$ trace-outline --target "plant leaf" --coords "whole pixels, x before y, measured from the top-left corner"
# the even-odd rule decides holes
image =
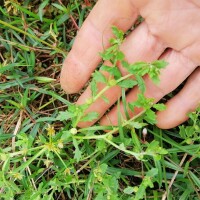
[[[56,120],[63,121],[67,121],[69,119],[73,118],[74,115],[71,113],[67,111],[62,112],[64,111],[60,111],[56,119]]]
[[[93,78],[96,82],[100,82],[105,83],[107,82],[106,78],[101,72],[97,71],[96,70],[93,74]]]
[[[153,111],[149,109],[149,111],[148,109],[145,113],[145,115],[144,119],[149,123],[153,125],[154,124],[157,122],[156,117],[155,111],[154,113]]]
[[[127,79],[125,80],[124,80],[118,83],[117,85],[118,85],[123,88],[133,88],[133,86],[137,85],[137,81],[131,79]]]
[[[165,105],[160,103],[161,104],[154,104],[153,107],[154,108],[159,111],[162,111],[166,109],[166,106]]]
[[[129,195],[133,193],[134,192],[134,188],[129,186],[128,187],[123,190],[123,191],[125,194],[129,194]]]
[[[99,114],[96,112],[91,112],[87,114],[80,120],[82,121],[86,122],[84,121],[89,121],[89,122],[94,120],[98,118]]]

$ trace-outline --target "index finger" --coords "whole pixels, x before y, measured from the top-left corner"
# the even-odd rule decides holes
[[[87,18],[77,35],[73,46],[67,57],[64,62],[61,74],[60,80],[62,88],[68,93],[74,93],[79,91],[85,84],[88,80],[91,74],[95,69],[101,59],[98,52],[100,52],[109,45],[109,40],[112,36],[111,26],[115,25],[120,29],[124,31],[128,30],[133,24],[137,18],[138,14],[136,9],[131,2],[131,0],[124,0],[122,4],[122,0],[99,0]]]

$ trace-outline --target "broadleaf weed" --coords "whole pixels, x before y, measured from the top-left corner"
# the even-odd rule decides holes
[[[103,199],[114,200],[160,199],[167,193],[168,199],[180,199],[184,200],[199,199],[199,163],[200,151],[199,142],[200,134],[199,109],[189,115],[189,121],[178,128],[167,131],[156,128],[156,110],[162,111],[166,107],[161,103],[154,104],[154,99],[145,97],[145,83],[143,77],[148,75],[155,84],[159,83],[160,71],[168,65],[165,61],[160,60],[149,63],[143,61],[129,64],[120,48],[124,40],[124,33],[116,27],[112,28],[114,37],[110,41],[110,47],[99,54],[106,63],[93,73],[90,85],[92,96],[82,105],[77,105],[65,99],[75,102],[76,96],[67,96],[59,88],[57,81],[57,75],[60,71],[61,56],[66,55],[65,49],[70,49],[75,32],[72,28],[69,34],[66,30],[67,24],[75,23],[70,21],[74,16],[81,26],[84,17],[90,8],[83,8],[80,0],[61,4],[48,1],[40,1],[36,6],[33,1],[29,7],[30,1],[6,1],[6,7],[0,7],[0,28],[2,32],[0,36],[0,102],[0,199],[56,199],[99,200]],[[87,128],[78,128],[79,123],[97,121],[99,113],[93,112],[87,113],[87,109],[97,100],[102,99],[108,104],[110,100],[105,96],[105,92],[116,86],[121,88],[122,97],[116,104],[119,112],[121,99],[125,117],[118,112],[118,126],[101,126],[97,123]],[[133,87],[138,87],[140,92],[134,102],[126,102],[126,93]],[[127,71],[127,75],[123,76],[118,68],[119,64]],[[104,84],[103,88],[99,90],[99,84]],[[139,109],[141,113],[134,113]],[[66,41],[66,32],[69,36]]]

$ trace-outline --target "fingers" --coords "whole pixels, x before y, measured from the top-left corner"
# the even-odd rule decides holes
[[[199,40],[200,31],[198,27],[200,26],[200,9],[194,2],[200,1],[198,0],[184,0],[180,1],[176,0],[177,1],[171,0],[164,1],[156,0],[146,0],[145,5],[143,1],[139,7],[140,13],[147,23],[152,34],[158,37],[167,44],[168,47],[172,48],[177,51],[181,51],[194,43]],[[138,1],[140,0],[136,0],[136,2]],[[132,1],[135,2],[135,0]],[[137,7],[137,2],[136,5]]]
[[[178,52],[172,50],[168,50],[168,51],[164,53],[164,55],[160,58],[166,60],[169,64],[166,68],[161,71],[160,79],[160,83],[159,85],[155,85],[148,77],[145,77],[146,90],[145,95],[146,97],[155,99],[155,102],[159,101],[161,98],[173,90],[181,84],[192,72],[195,69],[196,65],[191,61]],[[101,119],[101,124],[103,125],[107,125],[111,123],[113,124],[111,125],[117,125],[117,111],[118,113],[117,107],[114,107],[108,114]],[[137,98],[137,94],[139,93],[138,88],[133,88],[128,94],[126,98],[127,102],[134,102]],[[122,116],[126,117],[125,116],[122,103],[121,102],[120,108]],[[131,117],[135,114],[136,114],[141,111],[139,110],[134,113],[134,114],[129,111],[129,113]],[[167,128],[168,124],[166,124]]]
[[[198,0],[189,0],[197,6],[200,7],[200,1]]]
[[[165,111],[159,112],[158,111],[157,117],[158,121],[157,126],[164,129],[172,128],[184,122],[188,118],[187,114],[190,112],[195,110],[200,104],[200,68],[197,68],[190,77],[186,83],[186,84],[182,90],[166,104],[167,108]]]
[[[128,36],[124,42],[121,47],[121,49],[124,53],[126,57],[126,59],[129,63],[133,63],[137,61],[145,61],[150,62],[159,58],[162,53],[165,49],[165,47],[163,43],[149,33],[147,25],[143,22],[139,27]],[[121,89],[117,86],[113,87],[104,94],[109,101],[109,103],[106,103],[103,99],[99,99],[91,105],[87,112],[98,112],[100,117],[114,104],[121,95]],[[86,100],[90,98],[91,96],[91,91],[89,86],[79,99],[77,103],[80,104],[84,104]],[[88,126],[94,123],[94,121],[92,122],[88,122],[80,123],[79,126],[82,127]],[[101,83],[97,86],[99,86],[99,90],[105,87],[105,85]],[[123,73],[124,76],[126,72],[121,69],[123,68],[119,66],[120,69]]]
[[[102,52],[104,48],[108,47],[109,43],[109,40],[112,36],[111,30],[111,26],[115,25],[120,29],[124,31],[128,30],[132,26],[138,15],[137,10],[132,5],[130,0],[124,0],[122,5],[121,0],[99,0],[95,7],[91,12],[78,33],[76,38],[72,49],[64,62],[62,70],[60,79],[61,85],[64,90],[69,93],[73,93],[79,91],[84,85],[88,80],[91,74],[94,70],[100,61],[99,52]]]

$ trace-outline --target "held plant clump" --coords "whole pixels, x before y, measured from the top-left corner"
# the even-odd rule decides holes
[[[105,92],[114,86],[120,86],[123,92],[127,89],[132,88],[135,86],[138,86],[140,90],[140,94],[138,94],[138,98],[136,102],[129,103],[125,106],[129,108],[133,112],[135,107],[142,108],[145,110],[140,114],[143,115],[143,120],[153,125],[156,121],[155,116],[155,112],[152,111],[151,108],[155,108],[157,110],[164,110],[165,106],[162,104],[153,104],[154,99],[149,99],[144,96],[145,89],[145,85],[144,81],[142,77],[145,75],[149,75],[152,80],[156,83],[159,83],[159,78],[160,70],[166,67],[167,63],[162,60],[155,61],[151,63],[142,62],[138,62],[133,64],[129,64],[129,63],[125,61],[125,57],[123,53],[119,48],[122,43],[124,39],[124,33],[116,28],[118,27],[113,27],[112,29],[114,34],[116,38],[110,39],[111,46],[102,53],[100,54],[104,61],[109,61],[112,66],[102,65],[99,71],[95,71],[92,76],[93,80],[92,79],[91,85],[92,97],[86,101],[85,105],[70,105],[67,112],[60,112],[60,115],[58,117],[61,121],[71,119],[72,123],[72,127],[76,127],[79,122],[88,121],[93,121],[98,117],[98,113],[92,112],[85,115],[85,111],[90,107],[90,105],[98,99],[102,98],[107,104],[109,101],[104,95]],[[121,73],[117,65],[120,62],[124,68],[128,71],[128,75],[122,77]],[[105,87],[100,91],[98,91],[98,83],[104,83]],[[136,118],[139,118],[140,115],[129,121],[132,121],[140,123]],[[109,77],[106,77],[101,71],[109,72]],[[140,128],[143,127],[142,123]]]
[[[4,7],[0,7],[1,18],[0,53],[0,106],[0,199],[5,200],[11,199],[22,200],[26,199],[41,200],[67,199],[82,200],[103,200],[171,199],[194,200],[199,199],[200,183],[199,179],[200,135],[199,109],[189,115],[190,119],[186,124],[171,130],[161,130],[155,127],[156,119],[155,110],[164,110],[164,104],[154,104],[154,100],[145,97],[145,87],[143,76],[148,76],[157,84],[159,80],[159,71],[165,67],[167,63],[161,60],[150,63],[142,62],[131,64],[127,63],[124,55],[119,48],[124,39],[124,33],[113,26],[114,37],[111,41],[111,46],[101,54],[103,60],[110,65],[102,65],[99,71],[94,71],[91,85],[92,97],[83,105],[75,105],[66,100],[57,81],[57,76],[60,72],[60,63],[66,53],[63,49],[69,50],[72,44],[71,40],[74,33],[71,29],[66,33],[73,19],[73,23],[79,22],[80,27],[84,17],[90,8],[82,6],[84,2],[77,0],[68,2],[63,1],[59,4],[46,1],[20,1],[19,5],[16,1],[12,1]],[[122,88],[122,105],[125,112],[125,118],[118,112],[118,126],[101,126],[97,124],[87,128],[79,128],[78,123],[86,121],[97,121],[98,113],[92,112],[87,114],[87,109],[94,102],[101,98],[108,103],[104,92],[115,86]],[[138,87],[140,91],[136,101],[127,103],[124,95],[131,87]],[[127,71],[128,75],[122,76],[118,68],[119,63]],[[138,107],[141,112],[132,117],[128,114],[135,111]],[[7,12],[10,5],[16,8],[16,12]],[[99,91],[99,84],[106,86]],[[63,106],[69,107],[63,112]],[[28,29],[24,30],[25,21]]]
[[[67,111],[59,113],[57,120],[65,121],[70,120],[71,122],[71,127],[69,131],[65,131],[61,138],[65,141],[71,138],[76,149],[74,158],[78,161],[82,158],[82,153],[78,146],[85,140],[96,140],[99,147],[98,146],[96,152],[101,152],[102,150],[107,151],[106,149],[112,146],[128,155],[134,156],[138,160],[146,161],[152,159],[156,162],[161,159],[162,155],[168,154],[167,150],[159,146],[159,142],[155,140],[141,144],[141,142],[137,135],[137,129],[143,129],[145,137],[147,133],[147,129],[143,128],[149,124],[154,125],[156,122],[156,114],[151,108],[158,110],[162,110],[166,107],[162,104],[153,104],[154,100],[146,98],[144,94],[145,92],[145,84],[143,78],[144,75],[149,75],[152,80],[157,84],[159,81],[160,70],[164,68],[167,64],[166,62],[161,60],[152,62],[152,63],[139,62],[131,64],[125,61],[125,57],[119,48],[124,39],[124,33],[115,27],[112,28],[115,38],[110,40],[111,46],[102,53],[101,56],[104,61],[109,61],[112,66],[101,65],[100,71],[94,71],[91,85],[92,97],[86,101],[86,103],[82,105],[70,105]],[[138,86],[140,90],[137,101],[123,105],[134,112],[135,107],[144,109],[142,112],[131,118],[127,115],[127,119],[123,119],[120,115],[121,123],[116,127],[110,127],[92,126],[88,128],[78,129],[77,125],[79,122],[88,121],[93,121],[98,117],[98,113],[92,112],[85,114],[85,112],[93,102],[102,97],[105,102],[109,102],[104,95],[105,91],[116,85],[120,87],[124,91],[135,86]],[[129,187],[124,190],[124,193],[129,194],[136,193],[134,199],[140,199],[144,197],[146,188],[149,187],[153,188],[154,176],[158,175],[158,169],[154,168],[148,171],[141,184],[139,187]],[[123,77],[117,66],[119,62],[130,73]],[[103,181],[103,175],[107,171],[102,169],[97,175],[94,175],[100,183]],[[98,91],[98,83],[105,83],[105,86],[102,90]],[[101,71],[106,71],[111,75],[107,78]],[[110,130],[110,132],[98,134],[100,130]],[[104,196],[105,191],[97,195],[97,199]],[[117,199],[116,194],[113,194],[108,198]],[[102,164],[99,168],[107,168],[107,164]],[[119,136],[112,137],[115,132],[119,132]]]
[[[134,156],[139,160],[143,159],[145,155],[147,155],[159,158],[163,154],[167,154],[166,150],[162,149],[156,141],[152,141],[146,149],[141,147],[139,144],[140,143],[137,137],[136,130],[141,129],[149,124],[154,125],[156,122],[156,114],[152,109],[161,111],[165,109],[164,104],[154,104],[154,100],[145,97],[145,84],[143,78],[144,75],[148,75],[155,83],[159,83],[159,78],[160,70],[166,67],[167,63],[163,60],[155,61],[151,63],[141,62],[130,64],[125,61],[125,57],[122,51],[120,51],[120,46],[124,39],[124,33],[116,27],[112,27],[115,38],[110,40],[111,47],[110,47],[100,54],[104,61],[110,61],[111,66],[102,65],[99,71],[95,71],[92,76],[91,89],[92,93],[92,97],[86,101],[86,103],[82,105],[70,105],[67,111],[62,112],[58,115],[57,119],[62,121],[71,120],[71,128],[68,134],[77,135],[72,137],[75,139],[97,139],[102,140],[118,149]],[[94,102],[101,97],[107,104],[109,101],[103,94],[114,86],[120,86],[123,93],[126,90],[135,86],[139,87],[140,92],[136,101],[129,103],[123,102],[124,109],[127,111],[127,107],[133,113],[135,108],[141,108],[144,110],[130,119],[128,112],[126,113],[127,119],[124,119],[119,112],[120,126],[112,127],[101,127],[95,126],[83,129],[78,129],[77,125],[81,122],[92,121],[98,118],[98,113],[92,112],[85,114],[85,112],[90,106]],[[124,68],[128,71],[128,75],[122,76],[117,64],[121,63]],[[113,133],[119,132],[120,140],[116,143],[112,141]],[[129,144],[129,137],[125,136],[125,131],[133,136],[133,144]],[[106,128],[110,131],[102,135],[96,134],[98,131]],[[98,86],[99,83],[104,83],[105,87],[99,91]],[[105,71],[109,73],[109,77],[107,77],[101,72]],[[134,151],[127,150],[133,145]],[[95,131],[88,131],[93,129]],[[151,144],[153,148],[151,151]]]

